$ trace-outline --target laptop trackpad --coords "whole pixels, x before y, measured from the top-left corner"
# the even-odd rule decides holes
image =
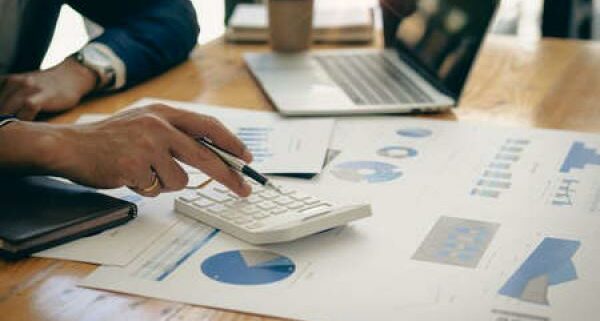
[[[325,108],[330,109],[347,108],[355,105],[350,99],[329,77],[326,73],[318,68],[310,68],[304,69],[257,71],[257,76],[273,101],[278,107],[288,109],[318,109]]]

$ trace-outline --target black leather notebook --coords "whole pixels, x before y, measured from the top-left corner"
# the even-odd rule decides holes
[[[99,193],[91,189],[43,176],[17,177],[0,177],[0,256],[10,259],[18,258],[85,236],[97,233],[109,228],[122,224],[134,218],[138,212],[135,204]]]

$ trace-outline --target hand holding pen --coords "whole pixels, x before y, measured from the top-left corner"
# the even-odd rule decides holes
[[[205,138],[200,138],[196,140],[201,144],[209,149],[213,152],[220,158],[230,167],[236,171],[243,174],[259,184],[265,187],[267,187],[279,192],[278,187],[272,183],[269,179],[252,168],[248,164],[242,160],[238,158],[218,147],[211,142]]]

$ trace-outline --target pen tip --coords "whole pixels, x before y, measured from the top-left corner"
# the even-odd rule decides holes
[[[269,180],[266,184],[266,186],[278,192],[279,193],[281,193],[281,191],[278,186],[277,186],[271,182]]]

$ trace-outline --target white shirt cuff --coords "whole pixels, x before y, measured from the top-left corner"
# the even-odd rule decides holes
[[[115,80],[112,86],[107,87],[102,89],[103,90],[111,91],[112,90],[117,90],[121,88],[125,85],[126,81],[126,67],[120,57],[115,54],[111,48],[101,43],[93,42],[86,45],[87,46],[93,47],[108,57],[114,70],[115,74]]]

